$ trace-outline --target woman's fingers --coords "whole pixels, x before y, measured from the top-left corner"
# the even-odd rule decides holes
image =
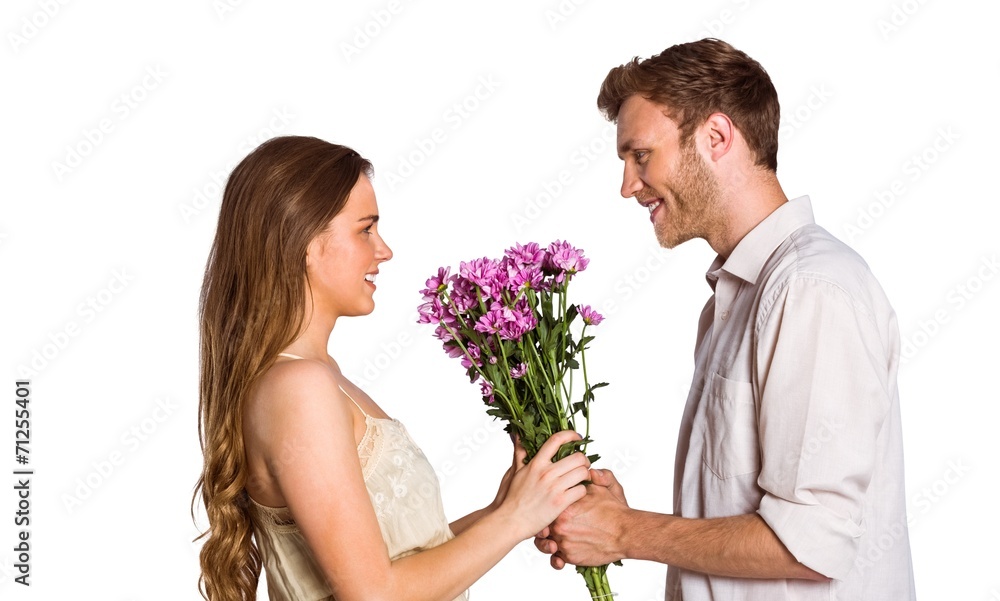
[[[565,444],[573,441],[582,439],[580,435],[576,432],[571,430],[565,430],[555,433],[541,446],[536,454],[535,459],[540,457],[550,462],[557,452],[560,447]]]

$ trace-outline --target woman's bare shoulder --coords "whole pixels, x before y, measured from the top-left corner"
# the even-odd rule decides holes
[[[244,424],[258,439],[265,441],[283,437],[290,432],[303,436],[317,430],[321,433],[331,426],[351,424],[353,420],[349,403],[338,383],[337,375],[332,367],[319,361],[305,359],[279,362],[272,366],[257,384],[246,407]]]

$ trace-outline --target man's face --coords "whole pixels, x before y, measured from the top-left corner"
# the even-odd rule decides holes
[[[664,114],[665,107],[634,94],[622,104],[618,115],[617,128],[618,153],[625,163],[621,193],[623,197],[635,197],[640,204],[649,209],[656,236],[661,246],[672,248],[695,237],[707,238],[719,231],[724,225],[720,202],[720,191],[718,181],[696,149],[693,136],[682,145],[676,123]]]

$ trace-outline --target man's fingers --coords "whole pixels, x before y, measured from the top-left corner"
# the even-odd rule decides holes
[[[625,497],[623,488],[614,475],[610,470],[600,469],[591,469],[589,473],[591,482],[596,485],[605,487],[624,502]]]
[[[536,538],[535,543],[536,548],[541,552],[547,554],[553,554],[557,552],[557,546],[555,542],[548,539]]]
[[[561,570],[565,566],[565,562],[562,558],[555,554],[554,553],[550,559],[550,564],[553,568],[557,570]]]
[[[621,488],[620,484],[611,470],[601,469],[595,469],[590,470],[591,481],[596,484],[610,488]]]

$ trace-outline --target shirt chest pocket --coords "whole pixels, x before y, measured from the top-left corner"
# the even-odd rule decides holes
[[[708,379],[705,399],[703,463],[721,480],[760,471],[760,454],[757,419],[751,383],[730,380],[713,372]]]

